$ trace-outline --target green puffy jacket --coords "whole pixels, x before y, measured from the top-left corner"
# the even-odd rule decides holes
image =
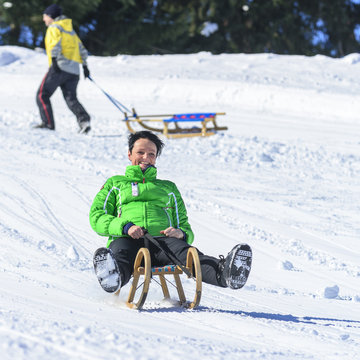
[[[131,165],[126,168],[125,176],[114,176],[108,179],[103,187],[96,196],[92,204],[89,216],[91,225],[95,232],[103,236],[109,236],[107,247],[115,237],[119,237],[128,236],[123,234],[123,228],[127,223],[131,222],[138,226],[145,227],[152,236],[164,236],[159,232],[171,226],[182,230],[186,235],[186,242],[190,244],[194,241],[194,235],[188,222],[187,214],[185,206],[179,191],[173,182],[156,178],[157,172],[156,168],[150,167],[143,173],[140,167]]]

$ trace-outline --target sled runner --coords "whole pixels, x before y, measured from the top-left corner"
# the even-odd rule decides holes
[[[161,133],[168,138],[175,138],[201,136],[204,137],[214,135],[217,131],[228,130],[226,126],[218,126],[216,122],[216,117],[220,115],[225,115],[225,112],[215,113],[192,113],[176,114],[154,115],[138,115],[134,109],[130,110],[125,106],[105,91],[89,76],[89,78],[119,110],[123,113],[125,122],[128,129],[131,133],[135,133],[137,131],[133,128],[133,124],[136,123],[145,129],[152,131]],[[196,122],[199,126],[186,127],[186,128],[178,126],[180,123],[185,124],[193,123]],[[158,123],[161,127],[154,126],[154,123]],[[211,123],[212,127],[208,127],[209,123]],[[127,115],[131,113],[133,115]]]
[[[132,125],[135,123],[148,130],[161,133],[168,138],[175,138],[199,136],[209,136],[213,135],[218,131],[227,130],[227,127],[217,126],[216,117],[220,115],[225,115],[225,113],[192,113],[176,114],[154,115],[138,115],[133,108],[133,115],[129,116],[124,112],[124,120],[128,129],[132,134],[136,132]],[[197,122],[197,126],[185,127],[180,127],[184,125],[193,124]],[[159,127],[155,125],[159,123]]]
[[[145,302],[148,292],[150,283],[152,279],[155,281],[155,276],[159,277],[162,290],[165,299],[170,299],[170,295],[165,276],[172,275],[175,281],[175,285],[179,298],[180,305],[192,309],[199,305],[201,297],[202,287],[202,277],[199,258],[196,248],[191,247],[188,251],[187,256],[186,267],[181,268],[179,265],[169,265],[162,267],[151,267],[151,263],[149,250],[146,248],[142,248],[139,250],[134,263],[133,279],[128,298],[126,303],[130,308],[141,309]],[[194,278],[196,287],[193,301],[187,302],[180,277],[184,272]],[[142,276],[142,284],[138,286],[139,281]],[[115,293],[118,295],[120,290]]]

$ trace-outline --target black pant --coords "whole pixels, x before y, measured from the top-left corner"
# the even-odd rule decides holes
[[[55,126],[52,108],[50,101],[50,98],[58,87],[60,86],[65,100],[68,107],[75,115],[79,124],[85,121],[90,121],[90,117],[78,100],[77,98],[76,91],[79,80],[79,76],[74,74],[68,73],[64,71],[56,72],[52,66],[45,76],[37,92],[36,99],[40,112],[40,114],[43,124],[52,129],[55,129]]]
[[[120,269],[122,280],[122,286],[124,286],[130,279],[133,272],[133,266],[138,250],[142,247],[144,247],[144,239],[137,239],[127,238],[116,238],[111,242],[109,247],[112,251]],[[186,260],[188,248],[192,247],[184,241],[185,240],[169,237],[158,237],[156,238],[165,251],[173,254],[182,264],[186,265]],[[202,274],[202,278],[203,282],[218,286],[222,286],[218,281],[216,275],[220,259],[205,255],[198,250]],[[151,259],[151,266],[163,266],[172,264],[172,261],[168,258],[166,254],[152,243],[148,243]]]

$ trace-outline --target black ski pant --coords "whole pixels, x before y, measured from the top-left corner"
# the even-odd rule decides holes
[[[121,237],[113,240],[110,244],[109,248],[112,251],[121,273],[122,286],[124,286],[131,278],[133,271],[134,262],[138,251],[141,247],[145,247],[144,240],[143,238],[137,239]],[[184,240],[171,237],[156,237],[156,238],[164,250],[174,256],[184,265],[186,265],[187,252],[191,245],[187,244]],[[203,282],[218,286],[224,286],[218,283],[217,276],[218,266],[220,259],[210,256],[205,255],[197,249],[198,251],[202,274],[202,278]],[[148,245],[151,258],[151,266],[163,266],[172,264],[172,262],[165,253],[152,243],[150,241]]]
[[[85,121],[90,121],[90,117],[84,108],[77,99],[76,91],[80,76],[62,71],[56,72],[52,66],[49,70],[45,76],[37,92],[36,99],[40,112],[40,114],[43,124],[51,129],[55,129],[55,124],[50,98],[58,87],[60,87],[64,98],[69,109],[73,112],[77,119],[78,124]]]

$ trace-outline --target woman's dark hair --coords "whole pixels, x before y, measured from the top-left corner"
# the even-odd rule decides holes
[[[165,144],[164,143],[158,136],[151,132],[146,130],[144,131],[139,131],[135,133],[128,136],[128,147],[131,154],[132,150],[136,141],[141,138],[147,139],[151,141],[155,144],[157,149],[157,152],[156,157],[160,156],[162,149],[163,148]]]

